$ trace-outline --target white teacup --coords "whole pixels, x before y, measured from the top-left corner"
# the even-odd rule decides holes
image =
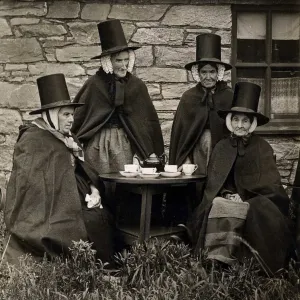
[[[127,164],[123,166],[125,167],[124,168],[125,172],[128,172],[133,173],[138,171],[138,165],[132,164]]]
[[[177,165],[165,165],[164,168],[165,172],[174,172],[174,173],[178,171],[178,169]]]
[[[198,165],[196,164],[183,164],[183,168],[182,169],[185,175],[192,175],[198,167]]]
[[[141,168],[142,175],[143,174],[147,175],[154,174],[155,174],[157,170],[156,168]]]

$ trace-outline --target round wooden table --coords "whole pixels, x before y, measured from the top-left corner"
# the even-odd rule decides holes
[[[161,193],[166,192],[166,190],[173,186],[185,186],[193,188],[196,183],[205,180],[206,176],[204,175],[192,175],[188,176],[184,175],[181,175],[177,177],[164,177],[160,176],[156,178],[143,178],[138,175],[137,177],[125,177],[118,173],[107,173],[105,174],[99,174],[100,178],[104,181],[117,183],[122,186],[125,190],[138,194],[142,195],[142,199],[139,234],[138,236],[139,242],[143,242],[150,238],[150,224],[151,218],[152,196]],[[159,231],[161,236],[164,228],[162,227]],[[174,232],[168,227],[169,234]],[[133,232],[130,233],[133,235]]]

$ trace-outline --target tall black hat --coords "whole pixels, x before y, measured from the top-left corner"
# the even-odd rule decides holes
[[[243,113],[257,117],[257,126],[263,125],[269,122],[269,118],[260,113],[257,112],[261,88],[260,86],[253,83],[247,82],[238,82],[235,86],[233,100],[233,107],[229,110],[222,110],[218,111],[219,116],[225,119],[228,113],[232,113],[236,112]]]
[[[229,64],[225,63],[221,61],[221,38],[219,35],[208,33],[204,33],[206,34],[201,34],[196,37],[196,61],[186,64],[185,67],[187,70],[191,70],[192,66],[196,64],[203,63],[214,63],[221,64],[225,66],[225,70],[229,70],[233,67]]]
[[[102,49],[102,53],[99,55],[92,58],[93,59],[101,58],[103,56],[115,53],[126,50],[135,50],[141,48],[136,46],[128,46],[124,33],[122,26],[119,20],[115,19],[111,19],[100,23],[97,25]]]
[[[84,104],[76,103],[72,103],[70,98],[65,79],[64,74],[53,74],[51,75],[44,76],[37,79],[37,84],[39,92],[40,100],[41,104],[41,108],[30,112],[29,115],[38,114],[45,110],[58,107],[71,106],[81,106]]]

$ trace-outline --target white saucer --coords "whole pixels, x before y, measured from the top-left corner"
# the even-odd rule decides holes
[[[180,174],[181,176],[181,172],[161,172],[160,174],[164,177],[178,177]]]
[[[161,173],[148,174],[144,174],[140,173],[140,177],[145,178],[150,178],[148,179],[153,178],[157,178],[160,174]]]
[[[127,177],[135,177],[140,173],[136,172],[131,172],[119,171],[122,176]]]

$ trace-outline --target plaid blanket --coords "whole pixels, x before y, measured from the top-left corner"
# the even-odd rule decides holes
[[[242,237],[243,233],[243,229],[249,207],[249,202],[237,202],[220,197],[216,197],[213,201],[211,209],[208,218],[205,239],[205,246],[208,250],[208,258],[215,259],[227,264],[231,264],[235,262],[235,255],[240,242],[236,237]]]

